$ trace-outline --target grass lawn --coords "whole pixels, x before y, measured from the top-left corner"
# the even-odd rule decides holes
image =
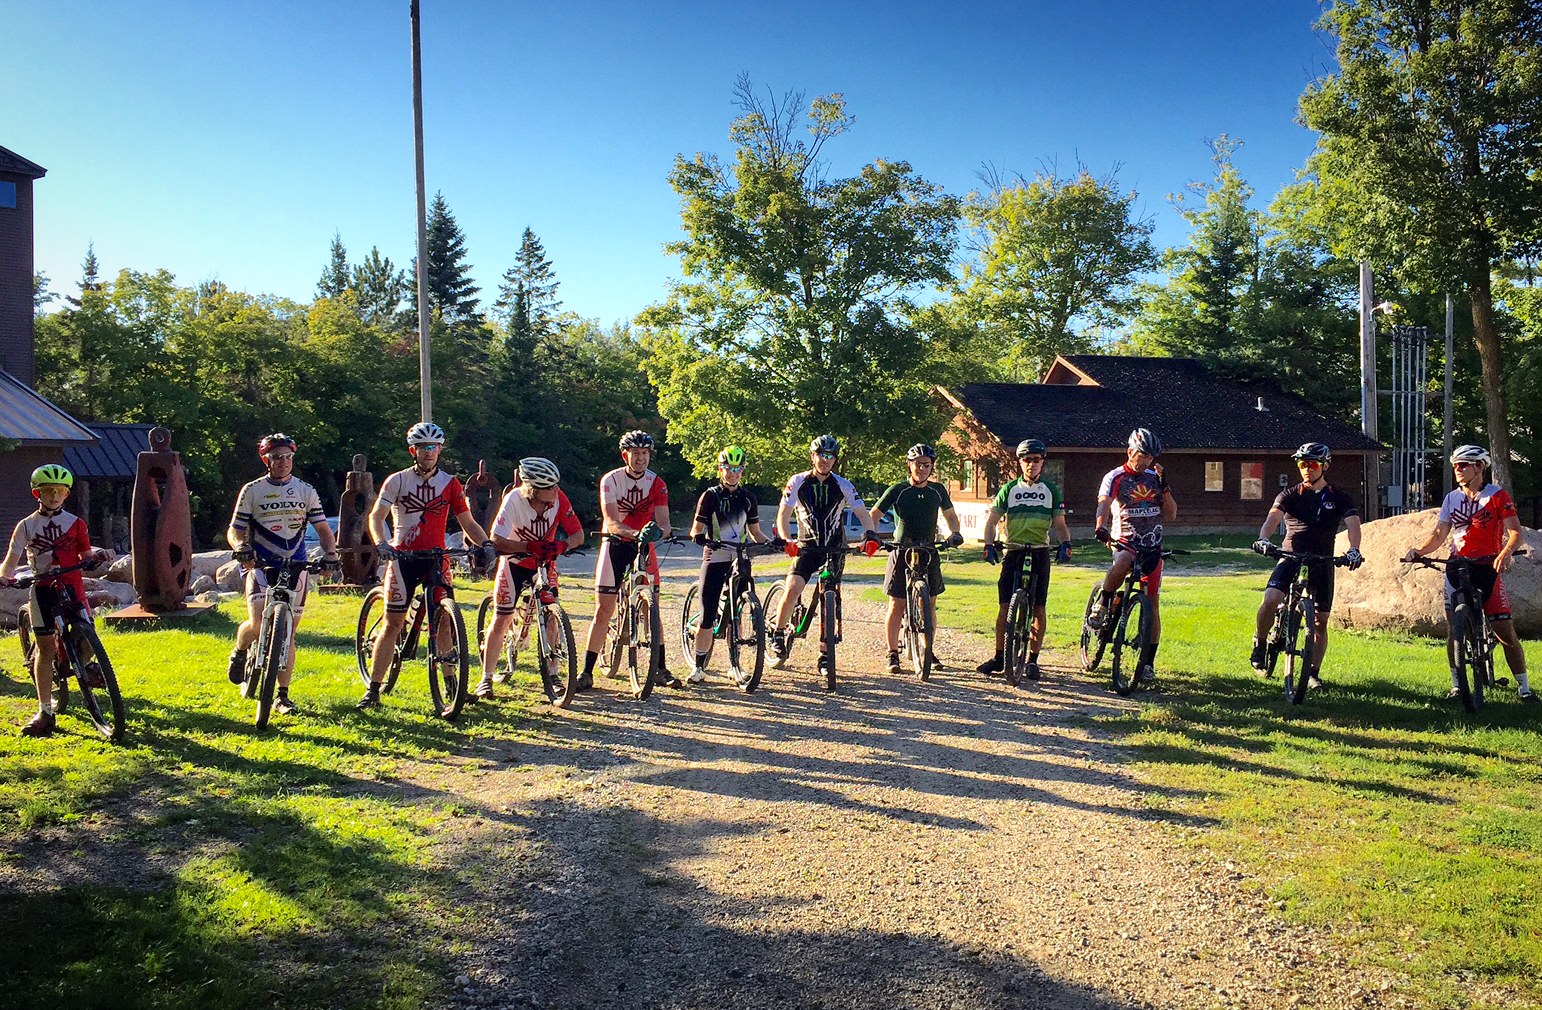
[[[1325,672],[1330,688],[1294,710],[1283,701],[1278,681],[1263,681],[1247,667],[1252,623],[1270,563],[1227,541],[1177,540],[1194,555],[1169,560],[1163,587],[1163,643],[1157,659],[1159,688],[1133,714],[1100,722],[1134,746],[1140,774],[1155,788],[1153,800],[1175,813],[1214,822],[1216,827],[1185,836],[1235,861],[1269,894],[1281,916],[1343,932],[1361,957],[1411,973],[1423,1002],[1435,1007],[1542,1006],[1542,906],[1534,897],[1542,856],[1542,710],[1517,703],[1512,685],[1474,717],[1443,697],[1450,684],[1442,642],[1405,636],[1332,630]],[[947,564],[948,593],[940,601],[942,622],[987,634],[993,626],[997,569],[974,560]],[[1099,553],[1082,549],[1074,565],[1055,567],[1049,605],[1050,647],[1070,665],[1082,606],[1100,569],[1090,565]],[[1542,670],[1542,643],[1527,642],[1528,669]]]
[[[51,845],[88,867],[91,883],[0,897],[0,1006],[146,1007],[420,1007],[427,994],[445,991],[444,936],[457,919],[452,868],[436,865],[428,847],[437,826],[465,811],[435,793],[393,780],[401,762],[439,759],[466,749],[468,738],[514,738],[537,693],[532,677],[499,706],[471,706],[455,727],[431,715],[420,664],[379,712],[355,713],[351,706],[361,692],[351,644],[359,597],[312,594],[301,637],[294,693],[307,712],[258,734],[250,724],[255,704],[242,700],[223,674],[239,610],[232,602],[196,622],[154,631],[103,629],[125,692],[130,724],[124,746],[108,745],[70,711],[53,740],[25,740],[13,729],[36,706],[14,635],[0,642],[0,834],[14,860],[19,849],[46,866]],[[475,602],[481,593],[470,587],[460,597]]]

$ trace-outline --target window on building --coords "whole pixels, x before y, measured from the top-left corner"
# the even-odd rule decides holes
[[[960,476],[960,489],[963,491],[970,491],[974,489],[975,475],[975,468],[973,463],[965,460],[962,465]]]
[[[1046,461],[1042,475],[1042,478],[1058,486],[1063,492],[1065,487],[1065,460],[1054,459]]]
[[[1224,490],[1224,463],[1219,461],[1207,461],[1205,465],[1205,492],[1220,492]]]
[[[15,182],[5,181],[0,181],[0,208],[8,209],[12,209],[16,208],[17,202],[17,191]]]
[[[1240,496],[1241,500],[1263,500],[1263,476],[1264,470],[1262,462],[1246,462],[1241,464]]]

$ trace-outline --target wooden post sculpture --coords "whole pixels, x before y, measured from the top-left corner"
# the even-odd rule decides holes
[[[141,607],[148,611],[161,612],[184,609],[192,566],[190,501],[185,472],[179,453],[171,450],[171,435],[168,429],[157,426],[148,433],[150,449],[137,454],[136,476],[131,505],[131,528],[132,580]]]
[[[376,497],[372,474],[367,469],[367,458],[364,453],[353,456],[353,469],[345,476],[345,489],[341,495],[339,525],[339,542],[342,564],[342,576],[344,583],[360,587],[373,585],[376,580],[376,550],[367,528],[367,518],[374,505]]]
[[[472,517],[483,530],[489,532],[500,502],[500,486],[494,475],[489,472],[485,459],[479,461],[478,470],[467,479],[465,488]],[[474,567],[480,575],[485,572]]]

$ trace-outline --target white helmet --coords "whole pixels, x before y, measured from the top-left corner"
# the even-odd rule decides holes
[[[1450,458],[1450,462],[1476,462],[1485,467],[1492,466],[1492,460],[1488,451],[1482,447],[1477,445],[1468,444],[1457,447],[1453,452]]]
[[[522,483],[540,489],[555,487],[560,482],[561,476],[558,467],[548,459],[540,457],[527,457],[518,462],[518,473]]]
[[[408,446],[416,446],[422,444],[434,444],[442,446],[445,442],[445,432],[441,427],[432,422],[424,421],[416,424],[409,428],[406,434],[406,441]]]

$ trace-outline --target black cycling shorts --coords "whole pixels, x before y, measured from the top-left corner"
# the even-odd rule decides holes
[[[831,565],[835,578],[839,580],[843,572],[846,554],[846,547],[830,548],[800,545],[800,552],[793,560],[790,573],[802,579],[806,582],[813,578],[824,565],[825,559],[833,554]]]
[[[1002,557],[1000,574],[998,580],[998,601],[1003,607],[1010,601],[1015,575],[1023,566],[1025,555],[1029,555],[1030,570],[1037,580],[1032,602],[1035,607],[1046,606],[1050,572],[1050,559],[1051,549],[1047,546],[1012,550],[1006,551]]]
[[[1332,608],[1335,586],[1334,567],[1331,562],[1308,563],[1308,581],[1319,613],[1329,613]],[[1288,595],[1290,587],[1304,562],[1286,557],[1278,562],[1267,583],[1267,587],[1275,589]]]
[[[890,552],[887,562],[884,580],[884,590],[887,595],[894,598],[903,598],[906,593],[907,572],[903,561],[906,551],[897,549]],[[932,597],[940,595],[945,591],[940,565],[940,556],[938,550],[930,550],[927,567],[927,581]]]

